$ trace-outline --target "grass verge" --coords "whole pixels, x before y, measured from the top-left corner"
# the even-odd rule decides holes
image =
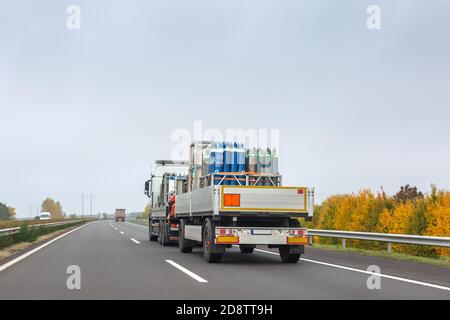
[[[339,251],[353,253],[368,256],[373,256],[390,258],[399,260],[408,261],[439,266],[444,267],[450,268],[450,259],[445,257],[436,258],[432,258],[416,256],[400,253],[393,252],[389,253],[386,251],[379,251],[348,247],[344,249],[341,245],[323,244],[314,244],[310,248],[315,248],[335,251]]]
[[[2,249],[18,243],[30,243],[34,242],[41,236],[52,233],[56,231],[65,229],[77,226],[82,224],[87,221],[77,221],[75,222],[61,225],[47,226],[29,226],[25,224],[22,225],[19,232],[14,234],[0,236],[0,251]]]
[[[78,218],[74,219],[70,219],[58,218],[60,219],[40,220],[14,220],[0,221],[0,229],[12,228],[16,227],[20,227],[23,225],[35,225],[49,223],[60,222],[74,220],[81,220]]]

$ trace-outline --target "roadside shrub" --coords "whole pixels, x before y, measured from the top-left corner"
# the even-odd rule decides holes
[[[87,221],[78,221],[76,222],[70,223],[62,225],[50,226],[33,226],[26,223],[21,224],[19,232],[11,235],[0,236],[0,249],[4,248],[16,243],[27,242],[32,242],[36,241],[38,237],[60,230],[80,225]]]

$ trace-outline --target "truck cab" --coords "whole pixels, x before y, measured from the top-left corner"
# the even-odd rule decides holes
[[[162,160],[157,160],[154,172],[152,174],[151,179],[145,182],[145,194],[150,200],[151,212],[149,218],[149,241],[157,241],[164,246],[178,243],[179,231],[179,221],[175,215],[175,211],[177,195],[181,194],[187,187],[187,180],[188,162],[184,161]]]
[[[126,214],[126,209],[116,209],[115,214],[115,222],[125,222]]]

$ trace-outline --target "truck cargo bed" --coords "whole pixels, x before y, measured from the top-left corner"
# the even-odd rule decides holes
[[[243,215],[248,216],[260,216],[267,215],[272,216],[307,217],[313,215],[314,191],[306,187],[254,186],[211,185],[194,191],[182,194],[177,196],[175,211],[176,217],[197,216],[228,215],[239,216]]]

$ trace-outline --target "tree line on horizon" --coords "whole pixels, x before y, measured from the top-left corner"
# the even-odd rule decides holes
[[[61,203],[52,199],[53,198],[47,197],[43,202],[41,206],[41,212],[50,212],[52,219],[60,219],[65,217],[65,213],[63,211]],[[0,221],[14,220],[16,217],[16,212],[15,208],[7,206],[6,203],[0,203]]]

